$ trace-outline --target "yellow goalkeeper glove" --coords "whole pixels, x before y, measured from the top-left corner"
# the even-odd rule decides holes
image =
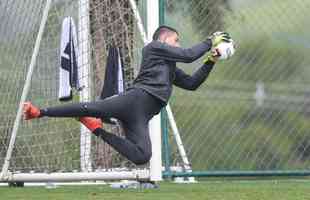
[[[229,42],[231,39],[230,35],[228,33],[224,32],[221,32],[219,31],[212,34],[212,35],[207,38],[210,39],[212,43],[212,48],[216,47],[219,43],[224,42]]]
[[[218,60],[219,55],[214,48],[213,50],[212,48],[211,52],[207,53],[207,54],[204,59],[203,62],[204,63],[208,63],[206,62],[210,61],[214,63],[216,63]]]

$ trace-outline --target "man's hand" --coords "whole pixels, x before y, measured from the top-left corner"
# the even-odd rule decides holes
[[[212,48],[216,47],[219,43],[224,42],[228,42],[232,39],[231,38],[228,33],[224,32],[221,32],[219,31],[212,34],[212,35],[207,38],[210,39],[212,43]]]
[[[220,55],[216,48],[214,48],[222,42],[230,42],[231,40],[231,38],[229,34],[225,32],[218,31],[212,34],[212,35],[207,38],[210,39],[212,43],[211,52],[207,53],[207,54],[204,60],[202,61],[205,63],[209,61],[214,62],[214,63],[217,62]]]
[[[218,57],[220,56],[218,52],[217,53],[216,49],[212,49],[210,53],[207,53],[207,54],[204,59],[203,62],[203,63],[207,63],[209,61],[216,63],[218,61]]]

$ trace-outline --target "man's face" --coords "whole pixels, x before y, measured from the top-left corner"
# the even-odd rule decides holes
[[[178,34],[174,32],[169,32],[171,33],[166,34],[164,38],[163,37],[163,42],[168,44],[169,45],[176,47],[180,47],[179,38]]]

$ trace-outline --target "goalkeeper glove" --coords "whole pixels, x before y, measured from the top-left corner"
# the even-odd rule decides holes
[[[231,38],[229,34],[225,32],[221,32],[219,31],[212,34],[212,35],[207,38],[210,39],[212,43],[212,48],[216,47],[219,43],[224,42],[230,42]]]
[[[203,63],[206,63],[210,61],[214,63],[216,63],[218,61],[218,57],[220,56],[218,52],[217,53],[216,49],[212,49],[211,52],[207,53],[207,55],[205,57],[203,61]]]

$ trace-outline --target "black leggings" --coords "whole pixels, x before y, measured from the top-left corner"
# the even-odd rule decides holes
[[[88,116],[100,118],[115,118],[121,121],[125,132],[126,139],[117,136],[108,132],[103,129],[99,128],[94,131],[95,134],[113,147],[118,152],[137,165],[146,163],[150,160],[152,153],[151,143],[149,135],[148,124],[149,120],[155,115],[159,113],[163,105],[154,97],[141,89],[135,89],[130,90],[127,92],[98,101],[86,103],[79,103],[41,109],[41,115],[51,117],[81,117]]]

